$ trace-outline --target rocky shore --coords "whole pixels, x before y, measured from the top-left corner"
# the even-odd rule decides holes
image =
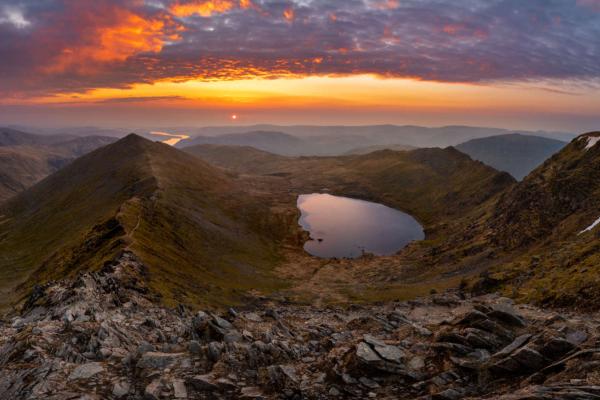
[[[528,305],[514,305],[510,300],[493,295],[470,297],[454,291],[408,302],[319,308],[264,301],[220,314],[179,307],[172,309],[157,306],[144,284],[144,268],[131,253],[124,253],[117,261],[97,272],[83,274],[75,279],[56,282],[35,289],[19,314],[7,316],[0,324],[0,397],[8,399],[435,399],[600,399],[600,315],[543,310]]]

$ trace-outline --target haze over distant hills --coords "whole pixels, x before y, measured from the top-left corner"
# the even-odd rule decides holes
[[[456,146],[457,149],[469,155],[474,159],[481,161],[499,170],[508,172],[520,181],[523,178],[552,155],[567,145],[567,142],[560,141],[541,137],[517,134],[511,134],[470,140]]]
[[[375,126],[285,126],[259,125],[247,127],[232,127],[180,128],[176,132],[185,132],[191,135],[192,139],[178,143],[179,148],[199,144],[222,144],[248,146],[283,155],[339,155],[355,151],[356,149],[372,147],[378,149],[393,145],[420,147],[444,147],[456,145],[472,139],[517,133],[570,140],[574,135],[568,133],[512,131],[502,129],[459,126],[452,126],[436,128],[385,125]]]

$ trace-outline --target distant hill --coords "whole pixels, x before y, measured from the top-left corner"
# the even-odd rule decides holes
[[[0,202],[31,186],[45,177],[63,167],[76,158],[98,148],[114,142],[115,138],[96,136],[79,137],[70,135],[37,135],[6,128],[0,128]]]
[[[74,136],[68,135],[39,135],[25,132],[9,128],[0,128],[0,146],[38,145],[51,145],[59,142],[63,142],[75,138]]]
[[[339,155],[347,152],[355,148],[377,145],[387,145],[398,144],[419,147],[441,147],[454,146],[472,139],[516,133],[567,141],[572,139],[576,135],[565,132],[529,131],[519,131],[487,127],[457,126],[430,127],[403,125],[329,126],[307,125],[288,126],[273,125],[255,125],[249,126],[198,127],[164,127],[165,131],[181,131],[193,136],[205,136],[212,137],[258,131],[280,132],[304,140],[307,147],[302,155]],[[253,145],[250,143],[215,143],[220,144]],[[272,151],[273,149],[262,149]]]
[[[277,259],[278,226],[265,201],[245,193],[239,183],[234,184],[226,174],[194,157],[164,144],[152,142],[135,135],[131,135],[112,144],[87,154],[5,203],[0,212],[0,290],[2,301],[15,298],[8,293],[24,294],[29,287],[47,280],[73,275],[82,270],[97,270],[126,250],[132,251],[148,268],[147,275],[150,287],[168,304],[191,303],[230,304],[240,299],[238,291],[253,289],[267,291],[281,284],[271,277],[269,269]]]
[[[345,153],[345,155],[354,155],[367,154],[375,151],[386,150],[386,149],[394,151],[408,151],[416,149],[417,147],[406,145],[395,145],[376,145],[363,147],[355,148]]]
[[[241,146],[250,146],[260,150],[283,155],[298,155],[303,153],[305,149],[305,143],[300,139],[291,135],[279,132],[265,131],[250,131],[252,132],[239,133],[210,137],[202,136],[196,137],[183,143],[186,147],[202,144],[230,145]]]
[[[549,157],[568,144],[565,142],[541,137],[517,134],[510,134],[470,140],[455,147],[475,159],[483,162],[499,170],[508,172],[517,179],[521,180],[534,169],[542,163]]]

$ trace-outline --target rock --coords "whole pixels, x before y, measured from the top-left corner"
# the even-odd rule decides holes
[[[214,315],[211,322],[218,327],[222,329],[227,330],[233,329],[233,325],[231,323],[224,319]]]
[[[207,348],[208,356],[209,360],[215,362],[219,360],[221,355],[222,349],[222,344],[218,342],[210,342]]]
[[[531,335],[529,334],[525,334],[518,337],[512,342],[501,350],[493,355],[494,358],[499,358],[507,356],[517,349],[524,345],[531,337]]]
[[[374,351],[380,356],[384,359],[390,361],[398,363],[404,358],[404,354],[398,347],[394,346],[385,345],[383,346],[375,346]]]
[[[294,367],[290,366],[282,365],[272,365],[267,368],[268,375],[270,383],[275,387],[280,389],[286,387],[294,386],[298,383],[298,379]]]
[[[408,362],[408,367],[413,370],[418,371],[422,370],[425,366],[425,362],[423,358],[419,356],[413,356]]]
[[[161,392],[161,383],[159,379],[156,379],[153,381],[145,387],[144,393],[144,397],[149,400],[159,400]]]
[[[202,392],[212,392],[220,390],[217,384],[216,379],[213,374],[207,374],[205,375],[196,375],[186,379],[186,383],[191,386],[196,390]]]
[[[466,332],[465,340],[467,344],[475,348],[482,348],[490,350],[496,349],[500,347],[504,344],[506,344],[506,342],[497,337],[495,334],[491,333],[481,330],[473,328],[468,328],[464,331]]]
[[[366,377],[361,377],[360,379],[359,377],[359,382],[364,386],[369,389],[375,389],[380,387],[380,385],[376,382]]]
[[[19,329],[23,327],[25,325],[25,321],[23,319],[19,317],[15,317],[11,325],[11,327],[15,329]]]
[[[113,396],[119,399],[124,397],[129,394],[130,390],[130,386],[127,382],[121,381],[114,384],[112,392]]]
[[[516,313],[512,306],[502,303],[500,304],[495,304],[491,306],[492,311],[487,315],[495,319],[510,325],[518,327],[523,327],[526,325],[524,320]]]
[[[576,346],[581,344],[587,340],[588,336],[586,332],[580,330],[576,330],[566,334],[566,340]]]
[[[223,340],[226,343],[231,343],[240,342],[244,339],[243,338],[242,334],[236,330],[230,330],[224,335]]]
[[[172,383],[174,395],[175,398],[182,399],[186,399],[188,396],[184,380],[177,379],[172,382]]]
[[[372,336],[372,335],[367,334],[363,336],[363,341],[374,347],[375,346],[379,346],[383,347],[386,346],[386,343]]]
[[[486,320],[488,319],[487,315],[479,311],[475,310],[471,310],[461,317],[457,322],[457,324],[464,325],[472,325],[474,322],[479,321]]]
[[[247,313],[243,314],[243,318],[249,321],[254,322],[258,322],[256,323],[262,322],[262,319],[258,314],[250,312],[251,313]]]
[[[551,360],[555,360],[563,356],[567,353],[571,351],[575,348],[574,344],[564,339],[558,338],[552,338],[543,346],[540,352],[543,356]]]
[[[171,353],[153,352],[149,352],[144,354],[138,362],[137,365],[139,368],[158,369],[164,369],[183,357],[183,353]]]
[[[241,389],[241,393],[239,397],[239,400],[266,400],[266,399],[259,387],[245,387]]]
[[[451,388],[438,393],[433,395],[432,398],[434,400],[459,400],[463,398],[463,393]]]
[[[546,363],[545,359],[540,353],[526,345],[515,352],[511,357],[520,363],[520,364],[528,370],[533,371],[541,369]]]
[[[97,362],[90,363],[84,364],[75,368],[71,373],[68,378],[68,380],[72,380],[89,379],[95,375],[100,373],[104,371],[104,368],[102,364]]]
[[[188,351],[192,354],[197,355],[201,354],[202,350],[202,347],[198,341],[193,340],[189,342],[188,347]]]
[[[375,352],[368,344],[364,342],[360,342],[356,347],[356,356],[360,362],[366,363],[366,364],[378,362],[382,361],[380,357]]]
[[[156,351],[155,346],[152,345],[152,344],[145,342],[144,342],[138,346],[138,354],[141,355],[148,352],[152,352]]]

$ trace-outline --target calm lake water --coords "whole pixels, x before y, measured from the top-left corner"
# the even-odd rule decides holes
[[[312,255],[323,258],[353,258],[360,257],[363,252],[372,253],[376,255],[392,255],[407,245],[411,241],[424,239],[424,233],[422,227],[412,216],[397,210],[376,203],[325,194],[308,194],[299,196],[297,204],[301,212],[299,223],[306,231],[310,232],[311,239],[305,243],[304,249]]]

